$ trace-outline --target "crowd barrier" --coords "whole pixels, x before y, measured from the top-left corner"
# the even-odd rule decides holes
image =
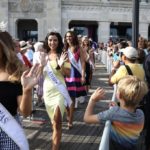
[[[112,123],[108,120],[109,121],[106,121],[102,136],[100,143],[99,150],[109,150],[109,136],[111,124]],[[107,51],[101,51],[99,55],[100,55],[99,58],[100,56],[100,61],[105,65],[108,73],[111,73],[112,63],[112,59],[109,55],[108,57]],[[115,98],[117,86],[115,85],[114,84],[114,89],[111,101],[115,101]],[[111,110],[111,107],[110,108]]]
[[[112,123],[108,120],[109,121],[106,121],[102,136],[99,148],[99,150],[109,150],[109,136],[111,124]],[[114,102],[115,100],[115,98],[117,87],[115,83],[114,88],[113,95],[111,101]],[[111,110],[111,107],[110,108]]]
[[[100,52],[101,57],[101,61],[106,67],[108,73],[111,73],[112,63],[112,57],[108,56],[107,51],[103,50]]]

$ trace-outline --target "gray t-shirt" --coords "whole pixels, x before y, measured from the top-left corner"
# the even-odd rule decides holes
[[[135,112],[128,112],[128,111],[121,108],[117,106],[115,106],[108,110],[98,113],[97,116],[100,121],[104,123],[105,121],[110,120],[112,125],[111,126],[110,135],[110,139],[111,139],[117,143],[118,143],[124,147],[129,148],[129,149],[133,147],[137,144],[137,141],[139,137],[141,131],[142,131],[144,124],[144,113],[139,109],[135,110]]]

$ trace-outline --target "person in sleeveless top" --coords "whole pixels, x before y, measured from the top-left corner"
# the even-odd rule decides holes
[[[6,109],[10,114],[19,124],[20,127],[20,122],[19,118],[18,113],[23,116],[26,117],[30,115],[32,111],[32,89],[37,82],[39,77],[41,73],[41,69],[40,65],[36,65],[31,68],[32,69],[24,72],[23,68],[24,68],[22,63],[17,56],[15,50],[15,46],[13,42],[13,40],[10,34],[6,31],[0,31],[0,102]],[[10,149],[20,150],[19,146],[15,143],[12,137],[10,138],[8,134],[0,127],[0,149],[3,150]],[[10,126],[10,130],[13,130],[13,126]],[[15,132],[18,133],[17,129]]]
[[[71,72],[70,77],[66,77],[65,79],[67,87],[68,90],[71,98],[73,102],[71,107],[70,109],[70,113],[69,113],[67,118],[69,122],[68,124],[68,128],[71,129],[73,125],[73,118],[75,103],[75,98],[77,98],[81,96],[85,96],[87,95],[86,90],[86,88],[84,84],[85,82],[85,59],[84,54],[81,47],[80,47],[77,36],[74,31],[67,31],[64,38],[64,49],[67,53],[68,51],[69,59],[69,60],[71,64]]]
[[[51,120],[52,128],[52,150],[59,150],[61,140],[62,130],[62,124],[64,113],[66,108],[65,99],[64,95],[62,94],[57,85],[54,84],[54,80],[56,79],[50,77],[49,74],[49,69],[47,68],[51,68],[53,74],[60,82],[62,84],[66,87],[64,76],[70,76],[70,64],[68,60],[68,57],[66,52],[63,52],[63,44],[61,35],[57,32],[52,32],[48,33],[45,39],[44,47],[46,50],[47,56],[47,60],[48,60],[43,70],[43,76],[44,80],[43,87],[43,95],[46,108],[48,114]]]

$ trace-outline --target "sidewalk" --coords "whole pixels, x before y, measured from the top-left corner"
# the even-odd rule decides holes
[[[78,108],[76,108],[74,116],[74,125],[72,129],[70,130],[67,129],[67,124],[66,117],[64,117],[62,128],[62,138],[61,143],[60,150],[98,150],[99,145],[103,129],[103,125],[89,125],[84,123],[83,121],[83,117],[87,104],[89,98],[92,92],[98,87],[102,87],[107,90],[106,91],[106,95],[105,99],[100,102],[96,104],[96,106],[94,110],[95,113],[103,110],[108,108],[108,101],[111,99],[113,90],[108,84],[108,75],[106,72],[105,66],[97,63],[96,65],[96,69],[93,75],[92,83],[91,88],[87,97],[86,98],[86,102],[82,104],[78,104]],[[51,144],[51,136],[52,132],[51,125],[50,121],[46,113],[45,107],[37,107],[34,112],[31,118],[25,119],[23,121],[23,126],[28,139],[29,140],[30,150],[50,150]]]

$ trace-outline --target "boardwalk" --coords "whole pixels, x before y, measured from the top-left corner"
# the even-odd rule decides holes
[[[67,123],[65,118],[64,116],[62,135],[62,139],[61,143],[60,150],[98,150],[99,145],[103,129],[103,125],[88,125],[83,122],[83,117],[87,103],[88,99],[91,94],[96,88],[100,86],[106,89],[106,95],[105,99],[100,102],[96,104],[95,112],[98,112],[108,108],[108,100],[110,100],[112,95],[113,89],[109,86],[107,81],[108,79],[108,75],[104,66],[104,65],[100,64],[96,64],[96,70],[95,70],[92,82],[91,88],[84,104],[79,104],[75,111],[74,124],[73,128],[70,130],[67,129]],[[51,129],[51,125],[47,115],[44,107],[40,108],[36,108],[36,109],[33,115],[33,119],[29,120],[30,119],[25,119],[23,122],[23,126],[30,144],[30,150],[50,150],[51,144],[51,139],[50,139],[52,131]],[[44,122],[39,120],[44,119]]]

